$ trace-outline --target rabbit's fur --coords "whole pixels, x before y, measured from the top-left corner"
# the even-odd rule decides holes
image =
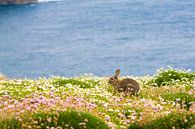
[[[108,83],[112,85],[120,92],[124,92],[126,94],[135,94],[139,92],[140,88],[139,83],[136,81],[130,78],[119,79],[120,73],[120,69],[118,69],[117,68],[116,73],[114,76],[110,77]]]

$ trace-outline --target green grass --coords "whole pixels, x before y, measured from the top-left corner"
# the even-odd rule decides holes
[[[186,114],[176,113],[172,113],[168,115],[154,120],[147,122],[149,123],[145,123],[141,125],[140,125],[136,123],[137,124],[133,124],[127,129],[174,129],[172,128],[177,129],[189,129],[195,125],[195,114]]]
[[[89,80],[85,80],[85,82],[77,79],[69,79],[55,78],[52,83],[56,86],[66,86],[67,84],[76,85],[74,86],[79,86],[81,88],[92,88],[98,84],[99,82],[100,81]]]
[[[0,128],[3,129],[21,129],[21,125],[19,121],[17,119],[13,118],[9,119],[0,120]]]
[[[181,92],[177,93],[167,93],[162,95],[162,99],[163,97],[165,101],[172,101],[176,103],[177,105],[177,102],[180,106],[180,108],[184,108],[183,107],[188,110],[189,110],[189,109],[193,102],[195,102],[195,98],[193,95],[189,95],[189,94],[184,92]]]
[[[96,117],[95,117],[89,113],[85,112],[79,112],[72,110],[66,110],[68,111],[53,113],[48,114],[46,113],[37,113],[35,114],[31,117],[27,117],[24,119],[25,123],[25,125],[23,122],[23,126],[17,119],[6,119],[2,121],[0,121],[0,128],[3,129],[8,128],[12,129],[31,128],[38,128],[43,129],[52,128],[52,127],[56,128],[60,127],[64,129],[68,129],[72,128],[77,129],[84,129],[82,128],[90,129],[94,129],[94,127],[97,129],[109,129],[109,128],[105,123],[105,122]]]
[[[35,119],[33,120],[38,122],[32,126],[35,127],[41,127],[41,129],[45,129],[48,127],[54,127],[71,128],[71,127],[75,129],[84,129],[82,128],[93,129],[95,126],[96,128],[97,129],[109,129],[109,128],[103,121],[96,117],[95,117],[89,113],[85,112],[79,112],[72,110],[67,110],[69,111],[59,112],[55,114],[52,114],[38,113],[34,115]]]

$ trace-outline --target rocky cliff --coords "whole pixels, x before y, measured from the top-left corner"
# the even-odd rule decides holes
[[[24,4],[31,3],[35,3],[38,1],[36,0],[0,0],[0,4]]]

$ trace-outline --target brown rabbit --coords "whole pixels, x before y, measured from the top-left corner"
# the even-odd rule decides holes
[[[138,82],[130,78],[119,79],[120,71],[120,69],[117,69],[116,72],[116,74],[110,78],[109,79],[108,83],[112,85],[120,92],[124,92],[126,94],[136,94],[138,91],[139,93],[140,87]]]

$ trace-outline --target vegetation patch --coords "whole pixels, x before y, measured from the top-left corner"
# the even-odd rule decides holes
[[[65,111],[51,114],[43,113],[37,113],[33,115],[30,117],[24,118],[23,123],[19,122],[19,120],[15,119],[8,119],[1,121],[0,126],[2,129],[7,128],[15,129],[28,128],[32,128],[36,129],[40,128],[42,129],[55,128],[72,129],[70,128],[79,129],[83,129],[85,128],[90,129],[94,129],[94,127],[97,129],[109,129],[109,127],[103,121],[96,117],[95,117],[89,113],[85,112],[79,112],[72,110],[67,110],[69,111]]]
[[[192,128],[195,124],[195,114],[190,114],[182,113],[184,114],[178,113],[171,113],[166,116],[153,120],[147,123],[141,124],[139,125],[138,123],[134,124],[133,124],[127,129],[174,129],[172,128],[177,129],[188,129]]]
[[[33,127],[40,127],[43,129],[54,127],[56,128],[59,127],[66,129],[72,128],[77,129],[84,129],[82,128],[92,129],[95,127],[98,129],[109,129],[109,128],[103,121],[96,117],[95,117],[89,113],[85,112],[79,112],[72,110],[67,110],[69,111],[59,112],[56,114],[52,114],[38,113],[33,117],[35,117],[34,121],[37,121],[36,124],[33,125]]]
[[[15,118],[10,118],[12,119],[6,119],[0,120],[0,128],[3,129],[21,129],[21,123],[19,122],[20,121]]]
[[[195,74],[194,72],[190,72],[183,69],[174,69],[170,67],[167,69],[160,69],[156,75],[154,75],[153,79],[152,79],[147,83],[152,85],[155,86],[160,86],[171,85],[179,83],[183,82],[181,83],[184,83],[191,82],[195,80]]]
[[[100,81],[88,80],[82,81],[78,79],[67,79],[59,78],[55,78],[52,83],[56,86],[66,86],[67,84],[76,85],[74,86],[79,86],[81,88],[92,88],[98,84],[99,82]]]
[[[190,106],[194,103],[192,102],[195,102],[195,97],[193,95],[189,95],[189,93],[184,92],[181,92],[177,93],[171,93],[163,94],[162,97],[163,97],[165,101],[171,101],[175,102],[175,106],[177,104],[179,104],[180,108],[184,108],[188,110],[189,110]]]

